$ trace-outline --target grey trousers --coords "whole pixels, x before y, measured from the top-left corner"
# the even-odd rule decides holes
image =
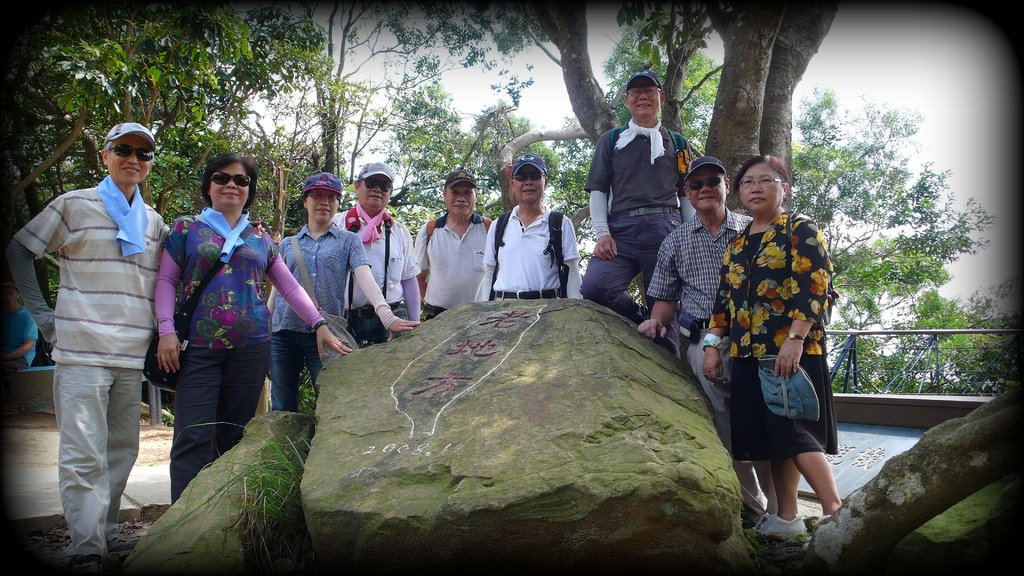
[[[730,401],[732,389],[732,360],[727,351],[722,353],[722,369],[726,382],[722,384],[715,384],[704,377],[702,368],[704,357],[703,347],[682,337],[681,341],[688,344],[686,355],[694,375],[700,383],[712,409],[712,416],[719,436],[726,450],[732,453],[730,415]],[[744,504],[756,510],[773,512],[777,510],[770,465],[769,461],[760,461],[756,462],[733,460],[733,467],[737,475],[743,497]],[[701,339],[707,333],[706,329],[701,331]]]
[[[65,550],[66,557],[84,554],[106,554],[108,541],[115,538],[121,499],[130,473],[137,457],[139,444],[142,370],[135,369],[59,364],[54,369],[54,404],[60,439],[58,454],[58,470],[59,492],[71,542]]]

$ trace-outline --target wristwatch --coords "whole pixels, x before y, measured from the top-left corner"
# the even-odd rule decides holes
[[[787,337],[788,340],[798,340],[802,341],[806,338],[804,337],[806,336],[800,335],[792,331],[789,331]]]
[[[707,332],[704,337],[701,344],[702,348],[707,347],[713,347],[721,351],[724,351],[726,345],[724,339],[710,332]]]

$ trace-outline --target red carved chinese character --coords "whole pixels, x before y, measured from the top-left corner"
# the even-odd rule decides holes
[[[441,377],[430,377],[426,380],[439,380],[442,382],[417,390],[410,391],[410,395],[415,396],[426,393],[430,396],[439,396],[447,393],[454,389],[457,384],[455,381],[469,381],[473,378],[458,377],[453,374],[449,374]]]

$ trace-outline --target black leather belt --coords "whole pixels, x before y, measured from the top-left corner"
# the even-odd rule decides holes
[[[523,300],[544,299],[557,298],[557,290],[553,289],[547,289],[549,290],[533,291],[519,291],[513,292],[495,291],[495,299],[518,299]]]
[[[627,211],[627,215],[634,216],[650,214],[673,213],[678,211],[678,207],[643,207]]]
[[[350,316],[363,318],[376,317],[376,311],[372,305],[368,305],[359,308],[349,309],[348,312]],[[403,300],[397,303],[389,303],[389,305],[393,310],[403,304]]]
[[[700,329],[707,329],[707,328],[709,324],[709,319],[699,319],[695,321],[695,323]]]

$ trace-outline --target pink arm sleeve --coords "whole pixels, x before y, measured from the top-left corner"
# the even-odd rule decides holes
[[[177,287],[180,281],[182,270],[166,250],[165,248],[162,252],[158,276],[155,288],[155,305],[158,324],[158,334],[162,336],[175,332],[173,319]]]
[[[310,327],[324,319],[307,294],[292,274],[283,260],[280,256],[275,256],[267,273],[268,279],[296,313],[305,320]]]
[[[419,321],[421,312],[420,295],[416,276],[401,281],[403,293],[408,313],[409,319],[413,321]]]

